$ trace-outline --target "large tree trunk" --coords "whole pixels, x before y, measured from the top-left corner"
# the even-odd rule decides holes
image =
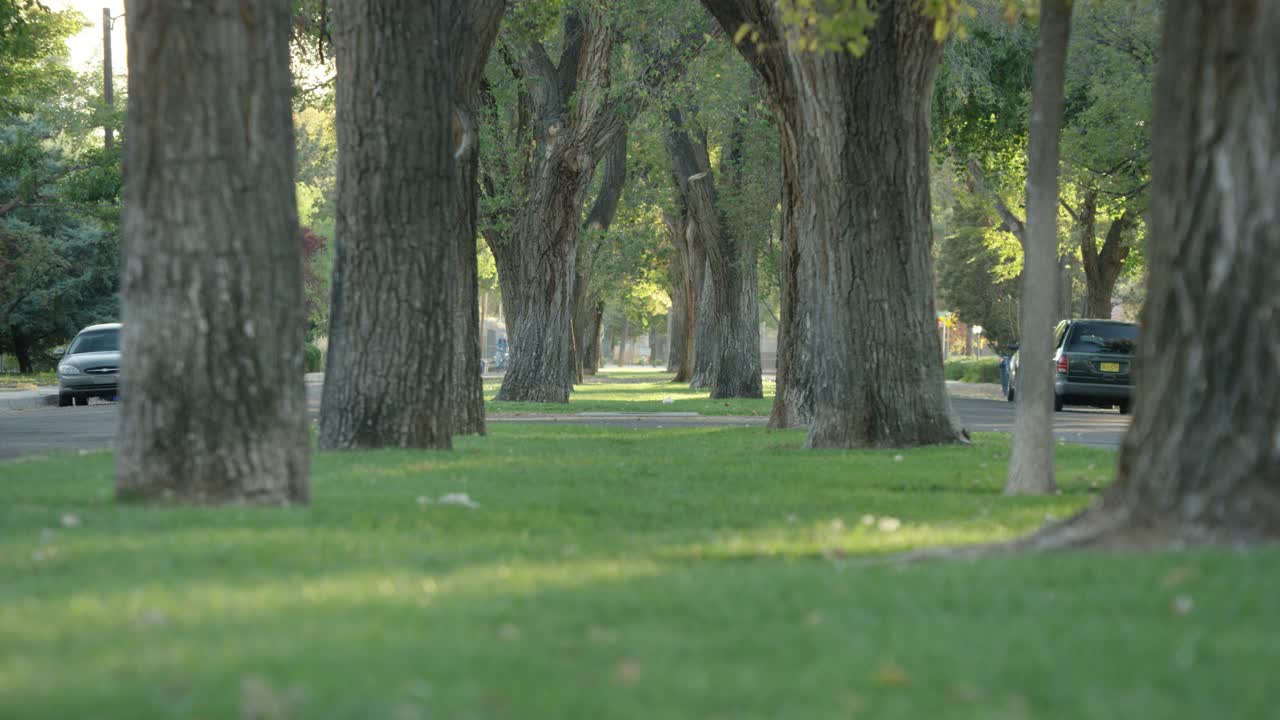
[[[1222,3],[1206,0],[1170,0],[1164,14],[1164,37],[1155,95],[1148,287],[1138,358],[1139,373],[1134,419],[1122,446],[1118,478],[1099,504],[1081,516],[1030,539],[1033,548],[1099,544],[1149,547],[1202,542],[1248,543],[1280,539],[1280,355],[1275,352],[1280,295],[1280,225],[1274,214],[1280,191],[1280,126],[1275,115],[1280,99],[1280,5],[1273,1]]]
[[[583,253],[585,262],[580,262],[575,275],[575,296],[573,325],[576,381],[580,383],[584,374],[595,374],[597,368],[589,366],[588,357],[592,354],[591,345],[598,345],[598,329],[596,325],[596,310],[600,303],[597,293],[593,292],[590,286],[596,259],[617,210],[626,183],[627,135],[624,127],[608,151],[601,166],[601,179],[597,194],[585,224],[585,235],[591,246]]]
[[[331,449],[390,447],[450,448],[454,420],[450,401],[454,359],[454,329],[458,259],[459,170],[454,139],[454,105],[459,63],[451,37],[458,10],[454,1],[344,0],[335,3],[334,44],[337,65],[338,201],[328,369],[320,416],[320,447]]]
[[[1086,316],[1094,318],[1110,318],[1112,313],[1112,300],[1115,286],[1130,251],[1129,238],[1133,225],[1133,217],[1127,208],[1110,224],[1101,251],[1097,248],[1091,226],[1088,236],[1082,235],[1082,258],[1086,280]]]
[[[1052,278],[1056,283],[1053,311],[1050,315],[1055,319],[1050,322],[1051,327],[1054,320],[1067,319],[1077,316],[1073,309],[1074,289],[1074,281],[1070,267],[1071,255],[1064,254],[1056,257],[1056,275]]]
[[[484,67],[497,34],[498,27],[505,8],[505,0],[471,0],[454,15],[455,27],[451,34],[461,49],[461,63],[454,90],[458,123],[455,127],[455,142],[461,149],[457,176],[458,184],[454,211],[458,266],[455,314],[453,322],[454,351],[450,385],[454,435],[486,434],[481,361],[483,349],[480,323],[477,257],[479,152],[476,108],[479,104],[480,83]]]
[[[121,306],[123,319],[122,408],[118,441],[116,488],[118,497],[196,502],[299,503],[309,501],[309,440],[303,379],[305,326],[302,253],[293,186],[294,162],[289,63],[290,4],[284,0],[256,2],[250,15],[234,0],[181,4],[149,0],[132,0],[127,31],[130,65]]]
[[[1058,175],[1060,134],[1064,103],[1065,66],[1070,28],[1071,0],[1046,0],[1041,5],[1039,38],[1033,87],[1028,159],[1027,220],[1023,270],[1021,279],[1020,358],[1012,453],[1005,492],[1009,494],[1044,494],[1055,490],[1052,428],[1054,395],[1053,382],[1053,295],[1047,290],[1052,286],[1057,256]]]
[[[780,313],[776,356],[775,397],[768,424],[772,430],[806,426],[812,423],[814,412],[814,364],[810,336],[810,318],[805,301],[800,292],[800,255],[797,218],[802,209],[803,199],[798,184],[799,170],[794,164],[798,156],[794,138],[787,134],[787,128],[780,122],[783,170],[783,189],[781,231]]]
[[[710,388],[712,398],[739,397],[762,397],[756,279],[755,248],[748,241],[737,238],[719,209],[714,178],[711,172],[705,133],[698,133],[695,140],[685,126],[682,112],[673,108],[669,113],[671,124],[664,137],[677,190],[682,199],[690,241],[698,247],[705,258],[702,287],[698,294],[693,369],[690,386]],[[731,143],[728,155],[741,154]],[[725,164],[737,162],[735,157]]]
[[[18,363],[20,373],[25,374],[32,374],[34,370],[30,344],[25,334],[16,326],[10,325],[10,334],[14,350],[15,357]]]
[[[586,329],[586,336],[588,340],[584,347],[584,363],[583,372],[587,375],[597,375],[600,363],[600,351],[603,313],[605,304],[601,301],[596,304],[591,313],[590,321]]]
[[[625,127],[625,120],[606,97],[610,87],[609,63],[614,34],[602,12],[592,11],[581,18],[571,13],[566,22],[566,45],[558,67],[551,62],[543,46],[536,42],[521,62],[526,77],[537,82],[529,101],[534,109],[536,150],[532,153],[527,202],[518,212],[510,241],[493,245],[507,312],[511,362],[497,396],[497,400],[566,403],[573,383],[572,327],[577,246],[582,210],[594,167]]]
[[[762,398],[759,332],[756,281],[756,252],[750,241],[735,237],[717,206],[714,186],[709,172],[689,177],[687,183],[691,217],[698,228],[708,260],[707,265],[711,288],[711,326],[715,334],[714,347],[716,353],[710,396],[714,399],[735,397]]]
[[[697,275],[695,301],[695,319],[692,374],[690,380],[690,387],[696,389],[709,389],[713,385],[717,371],[719,356],[718,340],[719,336],[715,314],[715,293],[712,276],[706,260],[706,246],[699,238],[700,232],[697,225],[691,218],[687,226],[689,242],[698,246],[704,259]]]
[[[679,215],[664,212],[664,220],[673,248],[669,273],[672,290],[672,330],[668,369],[676,373],[673,382],[686,383],[691,381],[696,338],[697,304],[697,293],[701,287],[701,274],[694,268],[703,267],[704,259],[691,240],[688,230],[687,214],[681,201],[682,210]]]
[[[960,437],[945,389],[933,296],[929,186],[929,103],[942,48],[933,36],[933,23],[913,0],[887,0],[878,4],[878,20],[869,31],[867,51],[859,58],[849,53],[812,53],[790,45],[780,8],[771,0],[703,0],[731,35],[745,22],[759,34],[759,40],[738,45],[761,75],[781,126],[784,171],[799,172],[791,199],[805,204],[790,216],[797,234],[800,262],[796,277],[812,323],[814,369],[814,419],[806,444],[810,447],[904,446],[956,442]]]

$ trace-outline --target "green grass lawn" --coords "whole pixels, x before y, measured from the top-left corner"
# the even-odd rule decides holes
[[[803,433],[740,429],[643,430],[494,424],[490,438],[462,438],[453,453],[395,451],[321,454],[314,459],[314,505],[289,509],[133,508],[112,503],[110,454],[69,455],[0,464],[0,718],[798,718],[1271,718],[1280,699],[1280,552],[1215,550],[1153,556],[1112,554],[999,557],[976,562],[891,563],[884,556],[909,547],[1006,539],[1087,505],[1112,473],[1110,452],[1062,445],[1057,455],[1063,495],[1009,499],[1000,494],[1009,448],[1002,436],[979,436],[973,446],[904,451],[818,452],[800,450]],[[448,493],[466,493],[478,508],[439,503]]]
[[[770,378],[763,382],[764,399],[734,399],[710,400],[708,390],[693,390],[683,383],[672,383],[673,373],[633,369],[604,371],[576,386],[568,404],[499,402],[492,401],[502,381],[495,379],[485,380],[484,385],[487,412],[499,414],[574,414],[582,412],[695,412],[702,415],[769,416],[776,388]]]
[[[26,390],[34,390],[39,386],[58,385],[57,376],[53,371],[30,374],[0,373],[0,392]]]

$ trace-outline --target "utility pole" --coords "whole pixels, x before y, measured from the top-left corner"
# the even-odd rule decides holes
[[[111,29],[112,23],[110,9],[105,6],[102,10],[103,20],[103,68],[104,98],[107,114],[104,120],[104,146],[106,151],[110,152],[113,147],[113,132],[111,116],[114,110],[111,44]]]

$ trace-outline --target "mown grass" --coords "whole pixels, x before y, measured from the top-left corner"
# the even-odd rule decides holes
[[[30,374],[0,373],[0,392],[10,391],[33,390],[40,386],[49,386],[58,384],[56,373],[51,371]]]
[[[712,416],[769,416],[776,387],[771,379],[763,380],[763,399],[735,398],[711,401],[707,389],[694,390],[684,383],[672,383],[675,374],[648,370],[625,369],[603,371],[575,387],[568,404],[547,403],[497,402],[493,400],[501,384],[500,379],[488,379],[484,383],[487,412],[495,414],[574,414],[584,412],[692,412]]]
[[[970,383],[992,383],[997,384],[1001,383],[1000,358],[989,357],[985,358],[964,358],[945,361],[944,370],[946,379]]]
[[[1280,694],[1273,677],[1280,655],[1280,552],[1216,550],[1164,555],[1078,554],[900,565],[884,554],[927,545],[1008,539],[1089,504],[1111,473],[1111,452],[1060,445],[1057,464],[1063,495],[1012,499],[1000,495],[1009,449],[1003,436],[979,436],[974,446],[867,452],[803,452],[803,433],[740,429],[643,430],[494,424],[489,437],[460,439],[453,453],[391,451],[317,455],[313,466],[314,502],[308,509],[143,508],[112,503],[110,454],[70,455],[0,465],[0,718],[840,718],[1272,718]],[[466,492],[479,508],[440,504],[441,495]]]

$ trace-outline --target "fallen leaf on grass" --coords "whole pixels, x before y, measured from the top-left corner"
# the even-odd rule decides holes
[[[891,661],[882,664],[875,675],[876,683],[882,686],[889,687],[899,687],[904,686],[910,683],[910,677],[906,670],[900,665]]]
[[[1162,580],[1162,587],[1166,589],[1171,589],[1180,585],[1193,578],[1196,574],[1195,569],[1184,566],[1180,566],[1171,570]]]
[[[627,687],[633,686],[639,682],[642,674],[642,668],[640,664],[634,660],[630,659],[623,659],[616,664],[614,668],[614,675],[615,679],[618,683]]]

